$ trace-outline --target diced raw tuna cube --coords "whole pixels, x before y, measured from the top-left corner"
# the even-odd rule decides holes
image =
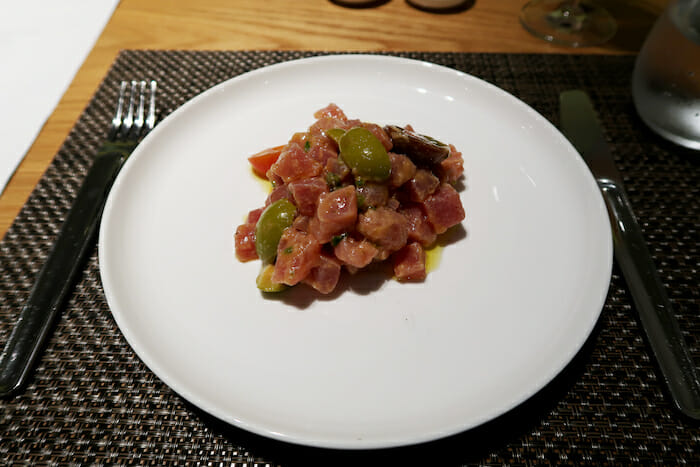
[[[441,182],[446,183],[454,183],[460,179],[464,172],[462,153],[457,150],[453,145],[450,145],[450,155],[437,166],[434,170],[436,174],[440,179]]]
[[[326,161],[325,172],[324,178],[329,188],[334,189],[340,186],[345,179],[350,175],[350,169],[340,158],[336,157],[337,158],[331,158]]]
[[[340,181],[341,181],[350,174],[350,170],[348,166],[340,159],[336,157],[332,159],[327,160],[326,165],[326,171],[332,173],[337,176]]]
[[[305,147],[306,143],[309,139],[310,135],[308,132],[298,132],[293,134],[292,139],[291,137],[288,143],[288,144],[295,143],[301,147]]]
[[[322,222],[340,224],[349,227],[353,225],[357,217],[357,208],[356,191],[354,186],[347,186],[329,193],[325,193],[320,196],[317,211],[318,218]]]
[[[368,130],[377,137],[387,151],[389,151],[392,149],[393,143],[390,137],[382,127],[376,124],[372,123],[363,122],[360,126]]]
[[[259,208],[249,212],[247,216],[247,223],[255,225],[259,219],[264,209],[265,208]]]
[[[342,228],[333,223],[321,223],[316,215],[310,219],[308,225],[308,232],[312,234],[321,245],[330,242],[336,235],[344,233],[343,232]]]
[[[319,198],[322,193],[328,192],[327,184],[322,178],[318,177],[289,183],[289,190],[292,196],[294,203],[301,214],[307,216],[314,216]]]
[[[237,258],[242,262],[253,260],[258,258],[255,246],[255,224],[249,223],[239,225],[235,233],[235,253]]]
[[[345,114],[335,103],[330,103],[329,105],[319,110],[314,113],[314,118],[319,119],[326,117],[335,118],[342,120],[348,120]]]
[[[309,135],[325,138],[332,147],[337,148],[337,144],[328,136],[326,132],[331,129],[338,128],[346,130],[351,128],[351,124],[346,120],[340,118],[330,117],[322,117],[309,127]]]
[[[437,235],[434,230],[422,208],[419,205],[413,204],[401,209],[398,211],[408,219],[408,239],[411,241],[416,241],[426,247],[431,245],[435,242]]]
[[[320,260],[321,246],[312,235],[306,233],[292,228],[286,228],[283,233],[278,246],[276,263],[272,278],[273,282],[278,283],[283,283],[291,286],[298,283],[308,276],[311,270],[320,264]]]
[[[273,186],[279,186],[283,184],[284,184],[284,180],[279,176],[273,172],[273,168],[271,167],[267,172],[266,174],[266,178],[271,182]]]
[[[265,203],[265,207],[266,207],[275,202],[283,198],[290,199],[289,189],[288,185],[283,184],[274,188],[267,198]]]
[[[323,165],[311,157],[299,143],[292,142],[282,151],[279,158],[272,166],[270,170],[273,174],[279,176],[285,183],[317,176],[322,172]]]
[[[357,200],[355,186],[347,186],[328,193],[324,193],[320,196],[315,218],[311,220],[310,229],[321,243],[325,243],[331,239],[334,235],[342,233],[353,228],[357,218]]]
[[[370,242],[366,240],[357,240],[350,237],[346,237],[339,242],[334,248],[334,253],[336,257],[346,264],[358,268],[362,268],[370,264],[378,252],[378,249]]]
[[[395,277],[401,281],[421,281],[425,279],[426,275],[425,256],[425,251],[419,243],[415,242],[405,246],[397,252],[393,254],[392,258]]]
[[[358,205],[360,209],[365,209],[371,207],[377,207],[386,205],[389,199],[389,188],[384,184],[379,183],[367,182],[363,186],[356,188],[358,200]]]
[[[308,151],[309,156],[320,163],[324,167],[329,159],[338,158],[338,153],[336,143],[329,138],[323,135],[312,135],[310,139],[310,145]]]
[[[341,265],[335,258],[321,253],[319,265],[313,268],[303,282],[309,285],[322,294],[328,294],[334,290],[339,280],[341,271]]]
[[[368,239],[372,242],[389,251],[396,251],[405,245],[408,237],[408,223],[407,218],[397,212],[385,207],[380,207],[376,209],[371,209],[360,215],[357,224],[357,230]]]
[[[401,205],[400,201],[394,196],[392,196],[388,201],[386,207],[390,209],[395,211],[399,209]]]
[[[423,169],[418,169],[413,178],[407,182],[404,186],[411,200],[415,202],[422,202],[437,189],[440,184],[439,179],[430,172]]]
[[[293,220],[292,228],[299,230],[306,233],[310,233],[309,226],[311,218],[308,216],[303,215],[299,215]]]
[[[461,222],[465,217],[465,212],[458,193],[450,184],[442,184],[436,191],[423,202],[423,206],[428,218],[436,233],[440,234],[444,232],[449,228]]]
[[[406,155],[391,153],[390,151],[389,156],[391,164],[391,173],[389,181],[390,185],[396,188],[409,181],[416,174],[416,166]]]

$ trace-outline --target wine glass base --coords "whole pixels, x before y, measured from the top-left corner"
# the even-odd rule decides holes
[[[533,0],[524,6],[520,13],[520,21],[525,29],[537,37],[553,43],[574,47],[580,47],[600,45],[611,39],[617,31],[617,24],[614,18],[603,8],[584,0],[577,2],[562,0]]]

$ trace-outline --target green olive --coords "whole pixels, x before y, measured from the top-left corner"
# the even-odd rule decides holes
[[[354,127],[343,134],[339,141],[340,156],[343,160],[352,170],[354,175],[363,178],[378,181],[386,180],[390,176],[391,168],[391,163],[387,152],[379,139],[370,131],[362,127]]]
[[[296,207],[288,200],[284,198],[269,205],[262,213],[256,225],[255,236],[255,241],[256,251],[263,263],[269,263],[273,261],[277,253],[277,247],[283,232],[287,227],[291,226],[296,214]]]
[[[341,138],[346,132],[344,129],[339,128],[333,128],[325,131],[326,136],[332,139],[338,144]]]
[[[272,281],[272,276],[274,272],[274,265],[270,264],[265,264],[262,268],[259,274],[256,279],[256,284],[258,289],[264,292],[280,292],[286,289],[288,287],[284,284],[280,283],[276,283]]]

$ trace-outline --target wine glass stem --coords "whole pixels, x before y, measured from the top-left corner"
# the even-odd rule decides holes
[[[564,26],[571,31],[580,31],[583,27],[586,18],[584,9],[580,4],[580,0],[565,0],[560,5],[558,9],[551,14],[553,14],[552,21],[560,26]]]

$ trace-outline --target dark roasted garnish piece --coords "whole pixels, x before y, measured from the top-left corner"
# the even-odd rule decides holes
[[[398,153],[407,155],[413,162],[419,165],[430,166],[438,164],[449,156],[450,152],[449,146],[432,138],[422,135],[401,127],[392,125],[387,125],[384,129],[391,138],[393,145],[392,151]]]

